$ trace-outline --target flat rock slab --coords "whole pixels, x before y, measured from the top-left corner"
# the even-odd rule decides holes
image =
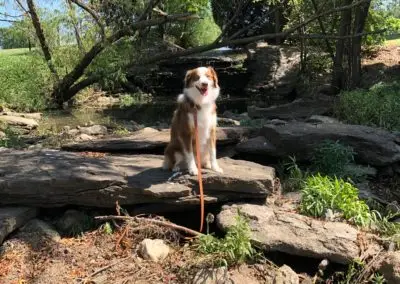
[[[87,151],[110,152],[124,152],[152,150],[161,150],[166,146],[170,139],[170,130],[168,129],[159,130],[151,128],[144,128],[127,137],[108,137],[84,142],[67,144],[62,146],[62,150],[73,151]],[[258,131],[258,129],[242,127],[219,127],[217,130],[217,145],[230,145],[235,144],[248,137],[254,136],[253,134]]]
[[[20,204],[50,207],[68,205],[82,205],[100,207],[114,207],[117,200],[121,205],[150,204],[172,204],[176,206],[192,204],[198,204],[197,189],[197,178],[184,174],[174,178],[168,182],[173,172],[161,170],[163,157],[159,155],[141,155],[121,156],[107,155],[101,158],[88,157],[78,153],[52,150],[24,151],[5,150],[1,152],[0,169],[0,204]],[[224,158],[218,160],[225,174],[219,174],[209,170],[203,170],[203,182],[206,198],[206,202],[211,203],[223,201],[239,200],[243,198],[262,199],[269,195],[274,189],[275,169],[250,162]]]
[[[27,223],[30,220],[36,217],[39,211],[35,208],[27,207],[2,207],[0,210],[0,246],[5,238],[10,234]]]
[[[0,115],[0,121],[2,121],[6,123],[7,124],[15,126],[21,126],[30,129],[34,129],[38,127],[38,122],[35,120],[31,118],[22,117],[18,116],[4,115]]]
[[[266,108],[262,108],[254,106],[248,106],[248,114],[250,118],[257,118],[276,119],[291,120],[304,119],[314,115],[323,115],[329,113],[332,109],[332,98],[327,96],[319,96],[318,99],[311,99],[301,98],[289,103],[270,107]]]
[[[269,207],[265,205],[242,204],[224,205],[221,212],[217,217],[217,224],[223,231],[235,224],[235,217],[239,211],[250,219],[251,235],[252,240],[267,251],[275,251],[287,253],[293,255],[322,259],[326,258],[334,262],[343,264],[347,264],[356,258],[360,256],[361,251],[358,245],[360,233],[356,228],[344,223],[324,221],[318,220],[274,207]],[[377,244],[370,240],[371,251],[376,253],[379,248]]]
[[[237,149],[238,153],[259,154],[274,157],[284,158],[295,155],[297,161],[308,160],[312,158],[315,148],[321,143],[327,140],[338,141],[343,144],[352,147],[356,153],[355,159],[364,164],[368,164],[374,166],[386,166],[400,161],[400,146],[398,137],[387,131],[371,127],[338,123],[315,123],[293,122],[286,122],[288,123],[277,125],[272,123],[264,125],[260,132],[260,136],[248,140],[238,144]]]

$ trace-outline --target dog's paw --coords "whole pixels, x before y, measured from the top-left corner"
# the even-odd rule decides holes
[[[222,174],[223,172],[222,167],[221,169],[218,165],[214,165],[211,169],[214,171]]]
[[[189,174],[195,176],[199,175],[198,174],[198,170],[197,167],[190,167],[188,170]]]

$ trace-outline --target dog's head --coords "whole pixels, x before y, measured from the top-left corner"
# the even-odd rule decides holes
[[[218,98],[220,89],[218,83],[218,78],[214,68],[210,67],[199,67],[194,69],[187,71],[184,81],[184,90],[185,94],[191,98],[196,104],[201,105],[213,103]]]

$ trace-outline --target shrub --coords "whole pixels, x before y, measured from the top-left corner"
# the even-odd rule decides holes
[[[400,91],[400,82],[394,82],[392,83],[379,83],[375,85],[368,90],[362,90],[360,89],[341,93],[339,100],[335,107],[336,116],[340,119],[353,124],[358,124],[385,128],[388,130],[400,130],[400,116],[398,115],[400,112],[400,101],[399,97]]]
[[[371,225],[372,217],[369,208],[364,201],[359,200],[358,195],[358,189],[351,184],[341,179],[318,175],[308,177],[305,181],[302,192],[302,198],[300,206],[301,213],[317,217],[321,217],[330,209],[334,211],[342,213],[344,218],[359,226],[365,227]]]
[[[223,239],[219,239],[209,234],[199,237],[197,245],[197,249],[200,253],[207,254],[216,254],[216,260],[220,260],[229,264],[235,264],[242,263],[246,260],[251,258],[255,255],[255,251],[250,242],[250,228],[246,219],[239,214],[236,217],[236,224],[227,229],[227,233]]]

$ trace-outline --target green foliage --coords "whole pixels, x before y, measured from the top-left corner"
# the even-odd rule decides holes
[[[341,179],[318,175],[308,177],[305,181],[302,191],[302,199],[300,207],[300,211],[304,214],[316,217],[322,217],[326,213],[328,209],[343,214],[343,217],[348,220],[359,226],[366,227],[370,225],[372,221],[372,217],[369,208],[364,201],[359,200],[358,195],[358,189],[348,182]]]
[[[379,83],[375,85],[368,90],[359,89],[352,91],[341,92],[338,102],[335,106],[335,113],[338,118],[349,123],[380,127],[390,130],[400,130],[400,102],[399,98],[400,90],[400,83],[397,81],[390,83]]]
[[[197,241],[197,249],[200,253],[207,254],[215,254],[217,260],[224,262],[229,265],[242,263],[247,260],[255,256],[255,251],[250,242],[250,228],[246,219],[238,213],[236,217],[236,222],[233,226],[229,227],[225,236],[223,239],[219,239],[209,234],[201,236]]]
[[[365,32],[372,32],[380,30],[386,29],[386,32],[374,34],[369,34],[363,38],[364,44],[367,46],[382,45],[385,41],[387,36],[391,34],[396,34],[400,32],[400,19],[396,18],[392,16],[388,16],[387,12],[380,10],[370,9],[365,26]]]
[[[0,103],[18,110],[25,111],[31,111],[42,110],[47,106],[48,102],[46,95],[48,93],[50,86],[50,74],[47,66],[42,57],[35,52],[15,55],[8,53],[3,54],[3,51],[0,51]]]
[[[187,1],[169,0],[166,4],[166,8],[169,13],[180,13],[183,11],[193,12],[199,15],[202,18],[199,20],[188,22],[182,25],[171,25],[167,31],[168,35],[173,38],[176,43],[184,47],[191,47],[201,45],[210,44],[217,38],[221,31],[218,25],[214,22],[209,1],[205,0],[195,0]]]
[[[348,174],[346,171],[346,166],[347,166],[354,162],[354,157],[355,153],[352,147],[346,146],[337,141],[325,140],[315,149],[312,161],[314,169],[322,174],[327,175],[342,177],[346,176]]]

